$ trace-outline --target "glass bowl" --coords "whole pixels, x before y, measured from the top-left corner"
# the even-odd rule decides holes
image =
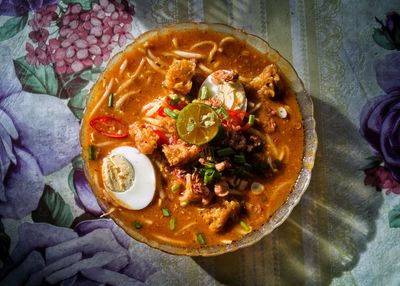
[[[125,48],[125,50],[133,49],[137,45],[157,35],[172,31],[187,30],[211,30],[233,36],[245,42],[265,54],[270,60],[278,66],[285,78],[287,85],[294,91],[302,114],[305,134],[304,151],[301,169],[295,184],[291,192],[284,203],[270,218],[262,227],[227,245],[221,245],[197,248],[187,248],[164,244],[146,238],[132,228],[126,228],[118,218],[111,213],[109,216],[123,229],[133,238],[150,246],[168,253],[177,255],[198,256],[212,256],[219,255],[234,251],[254,244],[270,233],[287,219],[295,206],[297,205],[308,186],[311,178],[311,173],[314,163],[318,140],[316,133],[312,99],[306,91],[301,80],[290,63],[275,50],[264,40],[256,36],[223,24],[197,23],[181,23],[149,31],[141,35]],[[84,159],[84,171],[90,185],[93,186],[91,175],[88,171],[88,167]],[[105,213],[109,210],[99,198],[98,194],[94,191],[96,197],[101,208]],[[118,53],[109,62],[107,67],[111,67],[116,62],[122,53]],[[81,126],[81,146],[83,141],[83,129]],[[89,94],[88,101],[92,100]]]

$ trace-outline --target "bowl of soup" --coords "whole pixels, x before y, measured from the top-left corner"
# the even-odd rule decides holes
[[[305,191],[310,181],[317,145],[312,101],[292,66],[263,39],[222,24],[182,23],[144,33],[111,60],[90,91],[81,127],[81,143],[85,174],[102,210],[133,238],[168,253],[195,256],[210,256],[230,252],[255,243],[282,223],[286,219]]]

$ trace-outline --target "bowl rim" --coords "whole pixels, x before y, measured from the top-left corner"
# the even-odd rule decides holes
[[[226,254],[253,245],[269,234],[286,220],[300,200],[302,196],[309,186],[311,178],[311,172],[314,165],[318,143],[314,113],[314,105],[311,97],[306,90],[303,82],[291,63],[269,44],[270,43],[258,36],[247,32],[242,29],[233,27],[223,23],[193,22],[181,22],[173,24],[159,27],[145,32],[141,34],[130,43],[112,57],[108,62],[102,73],[114,64],[124,52],[145,40],[155,33],[166,32],[173,30],[210,30],[237,37],[237,33],[242,35],[243,39],[252,38],[262,43],[270,51],[274,53],[293,74],[295,79],[300,86],[303,99],[307,103],[307,107],[299,104],[298,93],[294,92],[302,115],[304,131],[304,147],[302,159],[302,165],[295,183],[285,201],[269,218],[260,228],[245,235],[241,238],[229,244],[210,246],[202,246],[198,248],[194,248],[180,247],[166,244],[162,244],[154,240],[148,239],[135,230],[125,227],[121,220],[115,217],[112,213],[108,215],[115,223],[131,237],[135,240],[162,251],[173,255],[192,256],[201,256],[205,257]],[[101,209],[106,213],[109,211],[100,199],[94,189],[86,161],[83,159],[83,169],[89,185]],[[92,90],[98,83],[101,77],[99,76],[86,96],[87,101],[83,113],[83,117],[85,116],[88,104],[92,98]],[[82,157],[84,159],[83,148],[84,126],[82,118],[80,125],[80,144]],[[302,175],[306,176],[301,186],[297,186]],[[245,40],[246,43],[257,49],[247,41]],[[306,120],[308,128],[304,128]],[[305,149],[309,144],[309,150]],[[307,111],[307,115],[302,113]],[[218,31],[222,29],[225,31]]]

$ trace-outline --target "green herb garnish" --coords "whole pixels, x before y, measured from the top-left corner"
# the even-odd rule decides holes
[[[200,91],[200,99],[203,100],[207,99],[208,97],[208,90],[207,86],[203,86]]]
[[[229,117],[229,115],[225,108],[223,107],[221,107],[215,110],[218,115],[222,115],[222,118],[225,119]]]
[[[204,235],[202,233],[198,233],[196,236],[197,240],[200,245],[205,245],[206,243],[206,241]]]
[[[174,185],[171,190],[171,191],[175,193],[177,191],[181,189],[182,185],[183,184],[176,184],[178,185]]]
[[[95,150],[95,146],[91,144],[90,143],[88,151],[89,155],[89,160],[95,160],[96,158]]]
[[[249,232],[251,230],[249,226],[242,220],[240,222],[240,226],[247,232]]]
[[[169,229],[171,230],[175,230],[176,226],[176,217],[172,217],[169,222]]]
[[[170,212],[168,208],[162,208],[162,213],[164,217],[169,217],[170,216]]]
[[[221,157],[227,157],[231,155],[235,154],[235,151],[230,147],[226,147],[228,148],[225,148],[217,150],[217,155]]]
[[[110,108],[113,107],[113,97],[114,97],[113,93],[110,93],[108,100],[108,105],[106,105]]]
[[[220,178],[222,174],[214,169],[205,169],[204,175],[204,179],[203,179],[205,184],[207,184],[211,183],[216,180]]]
[[[234,162],[240,164],[244,164],[246,163],[246,159],[244,155],[242,154],[238,155],[234,155]]]
[[[172,106],[176,106],[180,101],[180,99],[178,95],[173,95],[171,99],[170,103]]]
[[[256,116],[252,114],[250,115],[249,116],[248,122],[250,125],[254,125],[255,117]]]
[[[178,117],[178,114],[173,111],[169,108],[164,108],[164,113],[171,117],[175,119]]]
[[[272,165],[273,169],[278,169],[280,168],[282,163],[281,162],[280,160],[276,159],[274,161],[273,159]]]
[[[134,221],[133,223],[132,221],[132,226],[133,226],[137,229],[141,229],[143,226],[143,224],[138,221]]]

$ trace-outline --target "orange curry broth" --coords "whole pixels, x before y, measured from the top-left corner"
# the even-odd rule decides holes
[[[161,84],[164,79],[164,75],[154,70],[146,63],[141,74],[130,86],[127,91],[135,90],[139,91],[118,111],[112,108],[107,107],[107,101],[91,116],[92,110],[104,92],[107,84],[113,76],[121,83],[128,79],[127,73],[134,73],[144,55],[145,46],[141,44],[142,52],[138,47],[128,50],[117,60],[113,66],[108,67],[91,91],[92,98],[88,104],[83,121],[82,139],[83,155],[92,179],[96,176],[98,185],[92,180],[90,182],[94,192],[104,205],[109,209],[113,206],[103,193],[101,170],[102,159],[110,153],[112,149],[122,145],[135,146],[131,137],[120,139],[108,138],[96,132],[89,124],[90,119],[101,116],[114,116],[129,125],[141,116],[141,107],[158,96],[169,94]],[[203,233],[208,246],[221,244],[240,239],[245,234],[238,222],[219,234],[211,232],[197,209],[207,207],[191,204],[184,207],[180,207],[178,197],[183,188],[175,193],[168,189],[160,207],[159,202],[159,185],[152,203],[144,209],[135,211],[117,207],[111,216],[123,222],[124,228],[136,231],[149,240],[154,240],[162,244],[170,244],[155,237],[160,235],[183,243],[171,244],[184,247],[201,247],[196,239],[196,233]],[[287,145],[289,150],[283,160],[282,165],[278,172],[264,178],[255,180],[265,185],[264,193],[254,194],[249,190],[239,199],[250,203],[254,206],[241,219],[254,230],[259,229],[278,208],[284,203],[296,180],[300,169],[303,154],[304,136],[300,111],[295,97],[289,87],[285,85],[285,95],[277,100],[268,100],[269,106],[275,110],[280,106],[285,105],[289,107],[289,115],[285,120],[276,116],[277,130],[270,135],[277,147]],[[202,60],[203,64],[215,71],[219,69],[231,69],[238,72],[241,77],[252,78],[259,74],[270,62],[263,54],[238,39],[235,43],[225,43],[223,53],[217,52],[212,63]],[[160,56],[162,52],[167,52],[175,49],[172,43],[173,38],[177,39],[180,50],[188,50],[195,43],[206,40],[218,42],[227,35],[209,31],[187,30],[157,36],[147,41],[154,55],[160,58],[163,62],[172,63],[173,57]],[[88,160],[89,143],[95,145],[110,141],[114,143],[101,147],[96,147],[96,160]],[[169,229],[169,222],[171,217],[164,217],[160,208],[168,208],[172,216],[176,217],[176,227],[174,231]],[[211,45],[203,45],[193,51],[208,55]],[[128,59],[128,64],[124,72],[120,75],[119,68],[124,59]],[[139,220],[144,226],[137,231],[131,223]],[[181,232],[182,228],[194,222],[197,223]],[[195,71],[201,73],[204,77],[208,76],[197,67]],[[115,92],[119,85],[115,84],[110,92]],[[255,96],[247,92],[247,96],[250,101]],[[280,77],[284,79],[284,75],[280,73]]]

